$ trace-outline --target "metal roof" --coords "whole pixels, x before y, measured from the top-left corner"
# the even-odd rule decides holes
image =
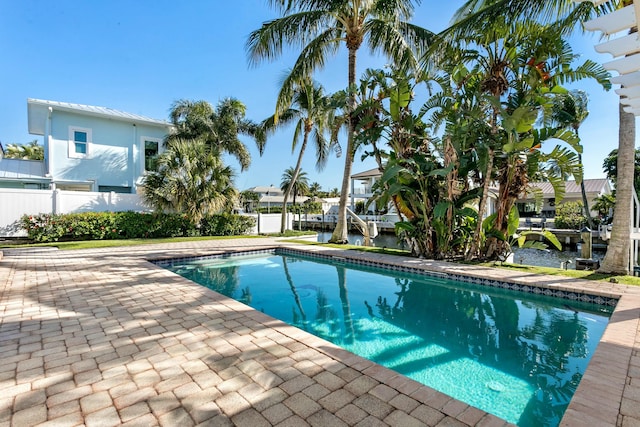
[[[352,175],[351,176],[352,179],[360,179],[374,177],[382,176],[382,173],[377,167],[375,168]]]
[[[95,106],[64,102],[28,98],[27,103],[28,107],[29,125],[29,132],[33,134],[39,135],[43,134],[43,129],[44,123],[40,123],[43,116],[44,111],[50,107],[54,110],[72,112],[80,114],[111,119],[115,119],[128,122],[154,126],[171,127],[171,123],[163,120],[159,120],[136,114],[121,111],[106,107]]]
[[[610,193],[611,191],[610,185],[608,179],[584,179],[585,189],[586,193]],[[535,182],[528,185],[531,187],[536,187],[541,189],[544,197],[555,197],[555,192],[550,182]],[[570,197],[574,195],[581,195],[581,187],[574,181],[565,181],[565,197]]]
[[[281,195],[284,193],[280,188],[273,186],[267,187],[269,186],[257,186],[255,187],[250,188],[246,191],[251,191],[255,193],[270,193],[271,195],[275,195],[279,194]]]
[[[3,158],[0,162],[0,179],[25,180],[45,180],[49,181],[50,179],[45,177],[44,162],[42,161]]]

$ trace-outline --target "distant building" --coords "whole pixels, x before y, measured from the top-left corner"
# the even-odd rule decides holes
[[[372,169],[351,175],[351,181],[349,199],[350,197],[350,207],[353,211],[357,202],[365,202],[373,196],[373,185],[382,177],[382,173],[377,167]],[[375,211],[375,205],[371,204],[368,208],[368,211],[372,213]]]
[[[538,188],[542,191],[543,205],[540,215],[547,218],[551,218],[555,217],[557,201],[553,187],[550,182],[535,182],[529,184],[529,187]],[[592,208],[594,199],[603,195],[612,193],[612,188],[607,178],[600,179],[585,179],[584,182],[587,199],[589,203],[589,207]],[[517,206],[521,217],[528,217],[536,215],[535,208],[535,196],[530,190],[527,194],[522,196],[517,202]],[[565,181],[565,196],[559,203],[576,202],[582,202],[581,186],[574,181]],[[591,214],[594,216],[599,213],[591,208]]]
[[[246,190],[258,194],[259,199],[258,206],[260,208],[280,207],[281,208],[284,202],[284,193],[280,188],[272,186],[255,186]],[[307,196],[296,196],[296,204],[301,204],[309,199]],[[291,206],[293,203],[293,197],[291,194],[287,201],[287,206]]]
[[[17,188],[54,188],[65,190],[128,193],[136,193],[144,175],[151,167],[154,159],[163,149],[163,141],[173,127],[167,122],[103,107],[35,99],[27,99],[28,127],[29,134],[43,136],[44,162],[4,159],[0,160],[0,187]]]

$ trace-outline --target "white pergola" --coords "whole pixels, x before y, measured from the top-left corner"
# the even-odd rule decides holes
[[[600,31],[607,35],[613,35],[624,31],[625,35],[617,37],[595,46],[595,50],[600,53],[611,53],[615,59],[603,64],[605,69],[618,72],[618,76],[611,79],[612,83],[624,86],[615,91],[620,97],[620,103],[625,106],[623,110],[636,116],[640,115],[640,54],[640,39],[638,33],[628,34],[628,30],[637,26],[637,16],[640,16],[640,2],[634,2],[633,4],[618,10],[583,23],[586,30],[593,31]],[[574,0],[579,2],[590,1],[597,7],[611,0]]]
[[[615,91],[620,97],[620,102],[625,112],[640,116],[640,40],[638,32],[629,34],[630,29],[638,26],[638,17],[640,17],[640,0],[635,0],[632,4],[613,12],[583,23],[586,30],[593,31],[599,31],[608,36],[623,32],[623,34],[595,46],[595,50],[600,53],[610,53],[615,59],[603,64],[604,68],[610,71],[616,71],[619,75],[612,78],[611,82],[623,86]],[[633,208],[630,213],[631,231],[630,263],[629,268],[630,274],[633,274],[635,263],[638,257],[640,237],[640,203],[634,191],[633,195],[636,214],[634,219]],[[596,6],[603,5],[611,0],[573,0],[577,2],[589,1]]]

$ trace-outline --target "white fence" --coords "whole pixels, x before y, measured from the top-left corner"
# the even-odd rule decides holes
[[[265,214],[259,213],[257,214],[245,214],[243,215],[252,217],[256,220],[256,224],[252,229],[250,234],[256,234],[279,233],[281,228],[281,213],[273,214]],[[287,212],[286,225],[286,229],[292,229],[293,221],[293,214]]]
[[[28,234],[20,227],[19,220],[25,214],[54,213],[58,214],[88,212],[121,211],[151,211],[137,194],[128,194],[96,192],[83,192],[54,190],[0,189],[0,237],[23,237]],[[246,214],[256,219],[256,224],[250,234],[258,234],[275,233],[280,232],[281,214]],[[287,228],[292,229],[293,215],[288,213],[287,222]]]
[[[114,211],[150,211],[137,194],[127,194],[96,192],[81,192],[54,190],[0,189],[0,237],[21,237],[26,236],[26,232],[20,228],[19,221],[23,214],[57,213],[61,214],[68,213]]]

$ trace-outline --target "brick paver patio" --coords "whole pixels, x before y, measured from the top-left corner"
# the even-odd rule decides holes
[[[227,425],[250,426],[503,426],[506,422],[382,367],[151,264],[146,259],[186,256],[279,245],[272,239],[240,239],[78,251],[37,250],[31,251],[5,250],[0,263],[0,426],[107,426],[124,425],[154,426]],[[589,288],[589,292],[622,296],[601,342],[566,413],[561,425],[640,426],[640,288],[543,276],[529,276],[510,271],[393,257],[393,262],[472,275],[489,275],[505,280],[543,284],[550,287]],[[379,255],[354,254],[377,260]],[[313,251],[332,249],[304,247]]]

